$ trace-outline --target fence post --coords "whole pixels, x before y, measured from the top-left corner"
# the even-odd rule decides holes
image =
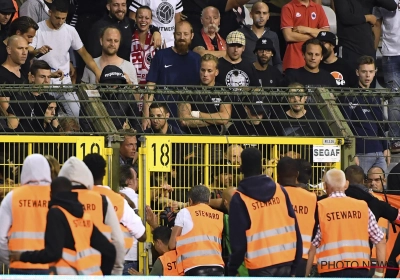
[[[339,143],[342,147],[341,157],[342,167],[343,170],[352,164],[355,153],[355,138],[347,122],[336,103],[336,99],[334,95],[328,90],[324,88],[317,88],[314,93],[314,98],[316,103],[324,103],[318,105],[324,119],[333,121],[327,123],[333,135],[337,136],[341,136],[345,139],[345,143]]]

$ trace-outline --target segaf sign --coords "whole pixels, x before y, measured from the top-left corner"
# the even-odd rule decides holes
[[[341,158],[341,149],[339,145],[313,145],[313,162],[340,162]]]

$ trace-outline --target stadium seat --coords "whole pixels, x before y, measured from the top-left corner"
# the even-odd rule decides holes
[[[330,27],[330,31],[336,35],[337,33],[337,29],[336,16],[335,12],[329,7],[324,5],[322,6],[328,19],[328,20]]]

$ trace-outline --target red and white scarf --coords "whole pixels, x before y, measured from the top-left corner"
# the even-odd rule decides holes
[[[201,34],[206,45],[207,49],[207,50],[214,51],[214,50],[217,51],[217,50],[215,50],[210,37],[205,33],[203,29],[201,29]],[[224,39],[217,33],[216,34],[218,48],[218,51],[221,51],[226,50],[226,43]]]
[[[156,50],[153,44],[151,43],[152,39],[152,34],[148,31],[143,50],[140,43],[139,33],[136,29],[132,37],[131,48],[131,62],[134,66],[136,70],[139,84],[146,84],[146,79],[148,72],[150,68],[151,62]]]

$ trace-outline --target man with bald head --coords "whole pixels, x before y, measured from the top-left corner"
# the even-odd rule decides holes
[[[193,41],[191,46],[194,52],[196,52],[202,56],[207,53],[212,54],[217,57],[222,57],[226,55],[226,42],[221,36],[218,32],[220,24],[220,14],[217,8],[210,6],[204,8],[201,14],[201,22],[203,26],[199,33],[194,33]]]
[[[367,187],[371,189],[373,191],[382,192],[384,188],[384,184],[386,183],[386,180],[384,171],[380,167],[376,166],[369,168],[367,175]]]
[[[282,60],[280,55],[280,51],[279,40],[277,34],[268,27],[265,26],[269,18],[269,9],[268,5],[263,2],[256,2],[252,7],[250,15],[253,20],[253,25],[244,26],[237,30],[244,34],[246,39],[246,47],[242,55],[243,60],[253,63],[256,62],[257,58],[254,52],[256,45],[257,39],[264,38],[272,41],[274,48],[276,51],[269,63],[275,66],[282,72]]]
[[[310,273],[315,253],[317,258],[317,266],[319,274],[323,277],[368,277],[370,258],[370,251],[369,240],[376,245],[377,257],[377,263],[384,263],[386,251],[386,241],[383,233],[379,227],[374,215],[365,201],[354,199],[346,196],[345,191],[349,185],[344,172],[337,169],[331,169],[324,175],[324,186],[329,197],[318,202],[316,218],[317,230],[310,249],[306,271],[307,277]],[[375,271],[375,277],[383,277],[383,268],[377,268]]]
[[[27,73],[23,73],[20,69],[25,62],[27,58],[28,54],[28,43],[24,37],[18,35],[14,35],[9,38],[7,45],[7,51],[8,55],[6,60],[0,67],[0,84],[27,84],[28,80]],[[12,110],[12,107],[8,101],[13,100],[27,99],[21,94],[17,94],[10,92],[6,92],[2,91],[0,94],[0,108],[3,114],[3,115],[7,116],[7,127],[13,130],[17,128],[19,123],[15,117],[18,114]],[[21,103],[20,107],[21,106],[30,106],[26,103]],[[17,105],[16,103],[13,105]]]

